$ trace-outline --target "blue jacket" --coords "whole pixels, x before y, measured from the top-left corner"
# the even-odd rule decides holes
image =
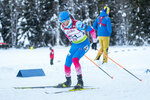
[[[98,36],[110,37],[112,32],[111,24],[111,20],[107,13],[106,13],[103,11],[102,11],[95,21],[93,25],[93,27],[97,32],[98,30]],[[99,16],[102,17],[104,17],[101,22],[102,23],[106,25],[107,26],[104,26],[100,24],[98,26],[99,20]]]

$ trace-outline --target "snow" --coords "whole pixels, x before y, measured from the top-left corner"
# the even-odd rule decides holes
[[[124,5],[124,8],[127,8],[128,6],[129,5]]]
[[[55,2],[59,2],[59,0],[54,0]]]
[[[0,32],[0,42],[2,42],[3,44],[4,40],[3,42],[3,38]],[[1,45],[1,44],[0,43],[0,45]]]
[[[141,11],[140,10],[139,6],[137,9],[137,12]]]
[[[122,17],[126,17],[126,13],[124,13],[123,12]]]
[[[2,29],[2,25],[0,20],[0,29]]]
[[[56,14],[53,14],[53,18],[52,16],[51,20],[52,21],[58,18]]]
[[[49,48],[40,48],[31,50],[29,49],[13,49],[15,48],[4,50],[6,49],[0,49],[0,100],[84,100],[141,100],[149,100],[150,90],[150,72],[146,73],[145,71],[150,68],[150,60],[149,62],[150,56],[150,47],[119,47],[117,46],[109,47],[109,57],[121,65],[139,78],[143,80],[142,82],[140,81],[124,70],[110,60],[109,59],[107,64],[101,65],[102,57],[100,61],[94,61],[104,70],[115,78],[113,79],[110,78],[92,63],[84,56],[80,61],[82,68],[83,78],[85,86],[91,86],[97,88],[93,90],[88,90],[75,92],[56,94],[53,93],[56,92],[61,91],[69,89],[58,89],[54,88],[40,89],[31,89],[19,90],[12,88],[19,86],[39,86],[56,85],[65,81],[64,72],[64,68],[65,58],[69,51],[69,47],[64,47],[58,46],[54,47],[55,57],[53,66],[49,65],[49,52],[50,54]],[[36,69],[38,68],[42,68],[47,76],[40,77],[22,78],[15,77],[20,69]],[[73,64],[72,66],[72,86],[74,86],[77,82],[76,78],[76,74],[75,69]],[[89,58],[93,60],[98,52],[90,49],[86,54]],[[49,94],[44,93],[48,92]]]
[[[121,9],[120,11],[119,9],[118,13],[122,13]]]
[[[22,17],[18,19],[19,22],[18,25],[22,24],[20,23],[22,22],[26,22],[28,21],[24,18]]]

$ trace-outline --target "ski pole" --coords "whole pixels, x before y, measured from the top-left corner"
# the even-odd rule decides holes
[[[99,52],[112,61],[120,67],[126,71],[134,77],[140,81],[142,81],[142,79],[140,79],[132,73],[126,69],[121,65],[109,57],[99,50],[97,48],[98,53]]]
[[[114,78],[111,76],[105,71],[101,68],[89,58],[85,55],[84,56],[89,60],[101,70],[106,74],[112,79]]]

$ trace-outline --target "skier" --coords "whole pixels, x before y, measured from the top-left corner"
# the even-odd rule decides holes
[[[50,65],[53,65],[54,55],[54,49],[53,51],[52,47],[50,47]]]
[[[98,34],[99,42],[101,46],[100,51],[104,53],[106,55],[108,55],[108,50],[110,38],[112,31],[111,24],[111,20],[109,16],[109,9],[110,11],[109,7],[105,6],[103,10],[100,14],[95,21],[93,25],[93,28],[98,31]],[[99,51],[95,59],[93,60],[99,60],[101,55],[101,54]],[[103,54],[103,62],[101,63],[107,63],[107,56],[106,58]]]
[[[92,46],[94,47],[98,46],[96,44],[96,37],[95,30],[88,25],[85,24],[80,21],[75,20],[67,11],[61,11],[59,15],[59,20],[61,23],[61,29],[65,34],[68,39],[72,42],[72,45],[66,58],[66,61],[64,67],[65,71],[66,81],[63,83],[57,85],[57,87],[63,88],[72,86],[71,85],[71,68],[70,68],[72,64],[73,63],[75,67],[77,75],[77,81],[78,79],[77,85],[74,86],[75,89],[79,88],[83,88],[84,84],[83,83],[82,77],[81,66],[79,62],[79,61],[89,49],[90,47],[90,43],[86,34],[85,35],[85,31],[87,31],[91,33],[93,39],[93,43]]]

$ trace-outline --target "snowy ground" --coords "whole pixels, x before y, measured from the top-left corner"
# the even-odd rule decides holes
[[[99,69],[84,56],[80,61],[82,67],[83,77],[84,82],[85,86],[92,86],[98,89],[66,93],[54,94],[54,92],[65,90],[69,89],[57,89],[53,88],[41,89],[33,89],[19,90],[12,88],[19,86],[40,86],[55,85],[65,81],[64,72],[64,66],[65,58],[68,52],[69,47],[61,47],[59,46],[54,48],[55,56],[54,65],[52,66],[49,65],[49,48],[42,48],[30,50],[31,49],[9,49],[5,50],[0,48],[0,100],[149,100],[150,90],[150,73],[145,73],[146,69],[150,69],[150,47],[109,47],[109,57],[116,61],[135,75],[144,81],[141,82],[132,76],[124,70],[111,61],[109,60],[108,65],[101,65],[99,61],[94,62],[115,78],[113,79],[109,78],[108,76]],[[47,76],[42,77],[20,78],[15,77],[20,69],[33,69],[35,68],[42,68]],[[72,67],[72,85],[75,85],[77,81],[76,78],[76,74],[73,64]],[[86,55],[93,60],[97,52],[93,50],[89,50]],[[49,94],[44,93],[48,92]]]

